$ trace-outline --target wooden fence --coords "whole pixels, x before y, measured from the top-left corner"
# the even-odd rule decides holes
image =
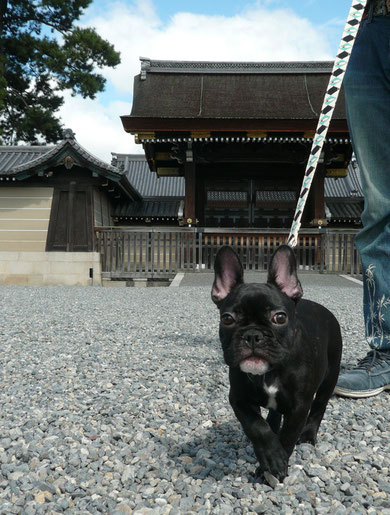
[[[255,230],[245,229],[238,231],[234,229],[193,228],[145,229],[108,227],[95,229],[95,242],[97,251],[101,254],[103,278],[128,279],[140,277],[151,278],[173,277],[179,271],[199,272],[213,270],[216,252],[223,245],[230,245],[238,252],[245,270],[266,271],[271,255],[278,246],[287,241],[288,234],[274,230]],[[361,267],[359,258],[353,242],[357,231],[321,230],[303,230],[300,234],[296,252],[297,262],[300,270],[346,274],[355,276],[361,274]]]

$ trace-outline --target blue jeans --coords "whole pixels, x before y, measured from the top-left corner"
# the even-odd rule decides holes
[[[366,337],[372,349],[390,349],[390,16],[378,16],[363,22],[351,56],[344,83],[346,98],[347,116],[353,147],[360,170],[365,202],[362,218],[363,228],[356,237],[355,243],[360,255],[363,267],[363,278],[364,286],[363,303]]]

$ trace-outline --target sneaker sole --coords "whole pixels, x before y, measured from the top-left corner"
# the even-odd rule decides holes
[[[390,391],[390,385],[385,385],[387,386],[380,387],[376,389],[368,390],[351,390],[339,387],[336,386],[334,390],[334,394],[345,397],[356,398],[365,398],[375,396],[381,393],[386,390]]]

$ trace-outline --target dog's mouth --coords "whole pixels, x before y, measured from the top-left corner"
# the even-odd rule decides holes
[[[239,364],[241,371],[255,375],[263,375],[269,370],[270,366],[268,361],[263,358],[253,355],[243,359]]]

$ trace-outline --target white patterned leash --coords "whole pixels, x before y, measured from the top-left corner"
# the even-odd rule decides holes
[[[302,185],[288,240],[288,244],[292,247],[296,246],[298,242],[298,235],[301,224],[302,215],[319,160],[325,141],[336,103],[338,98],[351,53],[367,2],[367,0],[353,0],[344,30],[327,89],[319,120],[315,134]]]

